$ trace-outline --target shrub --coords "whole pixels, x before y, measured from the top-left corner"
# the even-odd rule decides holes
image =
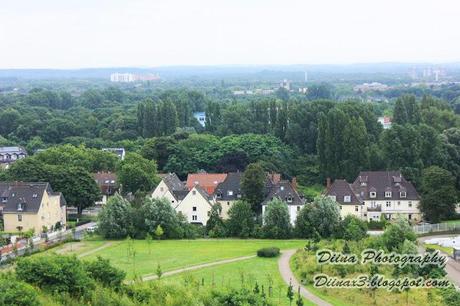
[[[25,306],[31,306],[40,305],[37,292],[33,287],[21,281],[16,280],[10,275],[0,276],[0,305]]]
[[[354,240],[358,241],[361,240],[367,236],[367,223],[357,218],[356,216],[349,215],[344,218],[344,219],[341,223],[343,230],[343,238],[346,240]]]
[[[114,288],[120,288],[125,277],[126,273],[123,271],[110,265],[109,260],[102,258],[98,255],[97,260],[85,263],[85,269],[91,278],[92,278],[100,283],[104,286]]]
[[[19,258],[16,268],[16,274],[19,279],[36,286],[54,293],[67,293],[76,297],[80,297],[85,295],[94,288],[94,284],[92,280],[86,272],[81,262],[74,256],[70,256],[52,255],[54,256],[32,257]]]
[[[271,247],[267,248],[263,248],[258,250],[257,252],[257,256],[260,257],[277,257],[280,253],[280,249],[276,247]]]

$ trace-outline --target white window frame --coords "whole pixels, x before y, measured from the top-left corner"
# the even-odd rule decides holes
[[[376,198],[376,192],[372,191],[371,193],[370,191],[370,198]]]
[[[351,195],[345,195],[344,198],[344,202],[349,203],[351,202]]]
[[[407,192],[403,191],[400,192],[400,197],[402,198],[406,198],[407,196]]]
[[[391,198],[392,196],[392,192],[390,191],[385,191],[385,198]]]

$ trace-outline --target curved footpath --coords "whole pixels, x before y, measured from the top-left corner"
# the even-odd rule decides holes
[[[287,284],[291,283],[295,292],[300,286],[300,292],[302,296],[317,305],[324,306],[331,306],[331,304],[323,300],[309,291],[302,285],[297,281],[293,273],[290,268],[290,264],[289,264],[291,256],[296,252],[296,249],[282,251],[282,254],[278,262],[279,268],[280,273],[283,279]]]
[[[458,287],[460,287],[460,263],[455,261],[453,258],[442,252],[440,253],[449,257],[448,258],[445,268],[446,273],[447,271],[447,277]],[[419,247],[418,248],[419,253],[424,253],[425,251],[424,242],[429,239],[437,238],[441,238],[452,237],[453,235],[451,234],[449,235],[437,235],[421,237],[417,239],[420,243]]]

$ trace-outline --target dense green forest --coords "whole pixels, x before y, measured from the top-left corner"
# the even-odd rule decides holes
[[[83,145],[88,148],[123,147],[157,163],[158,172],[175,172],[183,178],[187,173],[201,170],[212,171],[243,171],[249,163],[260,161],[267,170],[278,171],[288,178],[296,176],[302,185],[322,184],[326,177],[353,180],[360,170],[401,169],[408,179],[419,185],[423,169],[434,165],[449,171],[455,179],[457,189],[460,185],[460,117],[455,111],[457,96],[446,100],[427,95],[401,95],[387,103],[372,103],[357,101],[334,101],[334,87],[320,83],[307,95],[292,94],[280,88],[273,96],[256,96],[234,97],[219,86],[200,91],[180,88],[174,89],[135,91],[114,87],[87,90],[78,95],[59,90],[33,89],[23,94],[15,93],[0,95],[0,145],[23,145],[31,155],[38,150],[61,144]],[[393,115],[393,128],[384,131],[377,118],[383,114]],[[202,127],[192,114],[198,111],[206,111],[206,126]]]

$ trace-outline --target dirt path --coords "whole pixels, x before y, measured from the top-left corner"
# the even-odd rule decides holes
[[[215,266],[239,261],[250,259],[255,257],[255,255],[250,255],[252,256],[248,256],[240,257],[213,262],[197,265],[191,266],[175,270],[169,271],[163,273],[162,276],[168,276],[189,271]],[[143,282],[144,281],[148,281],[157,279],[157,275],[155,275],[149,274],[151,275],[146,275],[142,277]]]
[[[302,296],[317,305],[324,306],[330,306],[332,305],[323,300],[309,291],[297,281],[290,267],[289,263],[292,256],[296,251],[295,249],[289,250],[282,251],[282,254],[278,262],[279,268],[280,273],[283,279],[287,284],[291,283],[295,292],[300,286],[300,292]]]
[[[108,247],[112,246],[113,242],[108,242],[99,247],[88,251],[80,254],[78,256],[79,258],[87,256],[99,251]]]

